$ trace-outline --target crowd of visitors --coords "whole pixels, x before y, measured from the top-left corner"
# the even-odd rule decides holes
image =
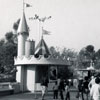
[[[100,77],[97,75],[93,76],[90,77],[92,78],[88,78],[88,76],[84,77],[84,79],[81,78],[74,81],[74,83],[77,90],[78,88],[78,91],[76,97],[77,98],[80,100],[100,100]],[[55,82],[55,83],[52,89],[53,91],[53,99],[58,99],[58,96],[60,96],[60,99],[63,100],[70,100],[70,94],[71,96],[69,83],[68,81],[64,81],[61,77],[61,79],[59,79],[56,81]],[[41,83],[42,89],[42,100],[44,100],[44,97],[47,91],[48,83],[49,82],[47,78],[43,78]],[[85,95],[85,99],[84,97]]]
[[[58,99],[58,92],[61,99],[62,100],[64,100],[64,99],[65,98],[65,100],[69,100],[70,100],[69,86],[69,83],[67,82],[66,81],[66,85],[63,79],[57,79],[59,80],[55,81],[55,83],[52,89],[53,91],[53,99]],[[45,95],[47,92],[48,83],[48,79],[44,77],[43,76],[41,83],[41,85],[42,89],[41,87],[42,91],[42,100],[44,100]],[[65,91],[65,95],[66,93],[65,97],[64,96],[63,92]]]
[[[81,96],[81,100],[84,100],[84,95],[86,95],[86,100],[100,100],[100,78],[98,74],[97,74],[93,76],[92,75],[90,79],[88,76],[84,77],[84,79],[80,78],[82,79],[78,79],[78,83],[77,81],[78,85],[78,92],[76,96],[76,98],[80,98]]]

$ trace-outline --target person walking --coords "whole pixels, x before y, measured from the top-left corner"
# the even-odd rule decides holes
[[[100,100],[100,78],[98,76],[95,80],[95,84],[91,87],[90,92],[90,100]]]
[[[53,99],[58,99],[58,86],[57,81],[56,81],[53,87]]]
[[[46,77],[42,77],[41,85],[42,89],[42,100],[44,100],[45,95],[47,91],[48,83],[48,78]]]
[[[65,100],[70,100],[70,93],[69,84],[70,83],[66,82],[65,91]]]

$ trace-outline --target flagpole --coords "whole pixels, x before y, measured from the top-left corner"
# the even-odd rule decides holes
[[[23,13],[24,11],[24,0],[23,1]]]
[[[41,32],[41,23],[38,19],[39,23],[39,42],[41,38],[40,34]]]
[[[35,15],[35,18],[33,19],[38,19],[39,25],[39,39],[43,39],[43,25],[45,21],[46,20],[51,18],[51,16],[47,17],[40,18],[39,16]],[[41,32],[42,30],[42,34]],[[41,36],[40,37],[40,35],[41,35]]]
[[[41,37],[43,40],[43,26],[42,29],[42,37]]]

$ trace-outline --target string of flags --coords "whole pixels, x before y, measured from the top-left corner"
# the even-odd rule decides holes
[[[39,22],[46,22],[44,21],[51,18],[51,16],[40,18],[36,13],[34,17],[30,17],[29,20],[39,20]],[[50,35],[51,32],[44,29],[43,28],[42,26],[42,35]],[[24,6],[27,7],[31,7],[33,6],[27,3],[24,3]]]
[[[47,17],[39,18],[40,17],[36,14],[35,13],[34,19],[38,19],[39,21],[44,22],[46,20],[51,18],[51,16]]]
[[[36,13],[34,17],[30,17],[29,20],[39,20],[41,22],[46,22],[44,21],[51,18],[51,16],[40,18],[39,17]]]

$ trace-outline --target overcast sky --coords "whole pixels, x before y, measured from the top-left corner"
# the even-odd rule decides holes
[[[35,21],[29,20],[29,17],[31,17],[35,15],[36,14],[40,16],[40,17],[51,16],[53,17],[44,23],[44,29],[51,31],[51,35],[43,37],[48,45],[49,46],[53,46],[51,45],[62,47],[72,48],[76,50],[79,50],[84,47],[91,44],[92,45],[94,45],[96,51],[97,50],[100,48],[100,0],[25,0],[25,2],[33,6],[24,10],[27,18],[27,22],[30,28],[30,37],[37,41],[38,43],[39,37],[39,25],[38,21]],[[11,31],[12,29],[13,23],[17,21],[17,19],[21,17],[22,15],[22,0],[0,0],[0,38],[4,37],[5,33]]]

